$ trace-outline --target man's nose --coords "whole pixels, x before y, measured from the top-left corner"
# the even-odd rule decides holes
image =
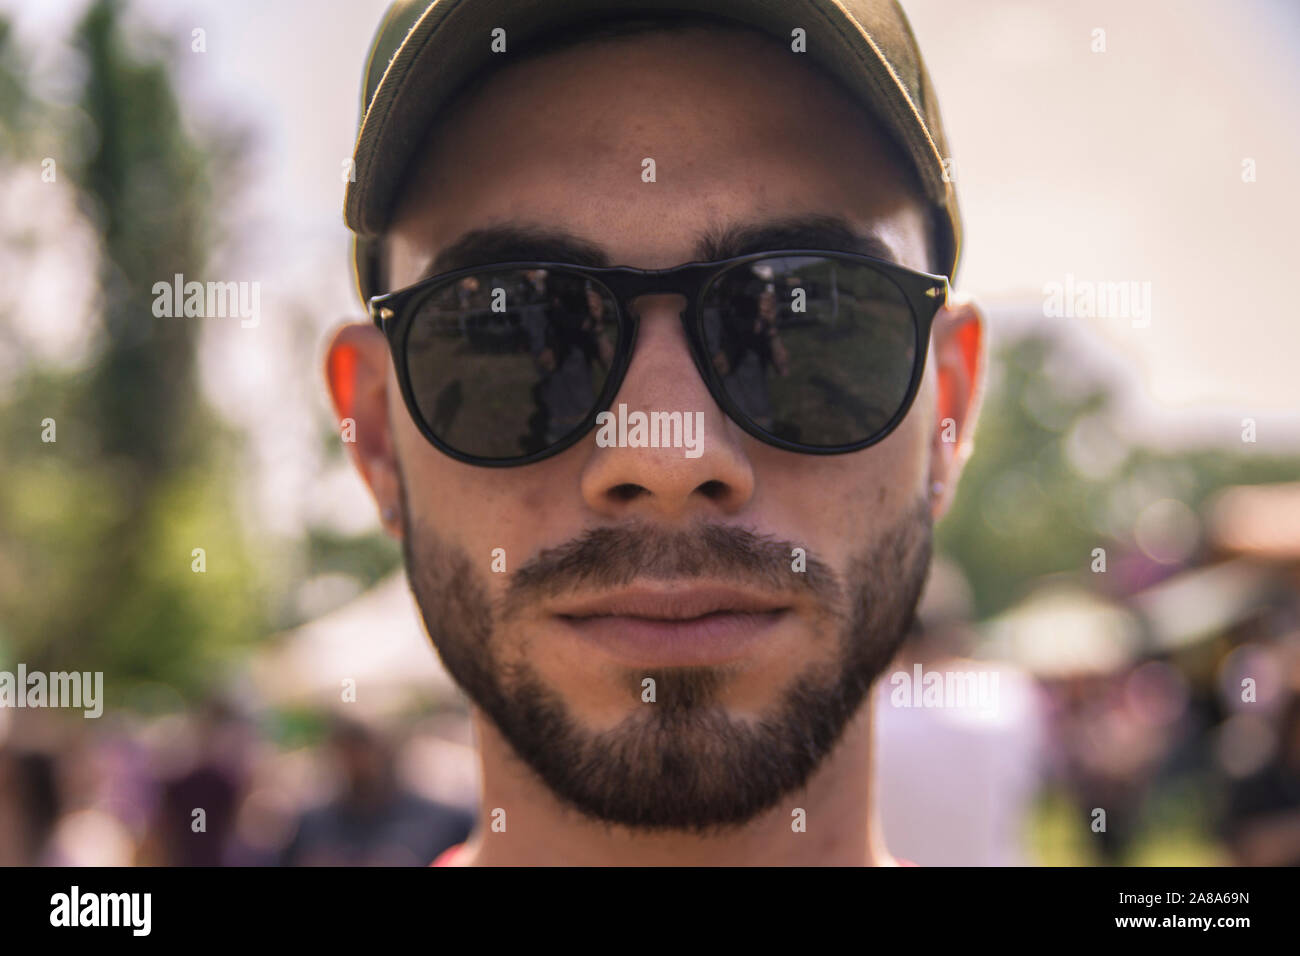
[[[755,482],[753,467],[743,449],[743,432],[718,408],[693,361],[680,317],[687,306],[685,297],[677,294],[643,295],[629,304],[639,317],[639,330],[631,365],[609,411],[613,417],[596,434],[596,445],[583,469],[580,484],[585,502],[599,513],[613,517],[644,516],[676,520],[699,515],[723,516],[740,511],[752,498]]]

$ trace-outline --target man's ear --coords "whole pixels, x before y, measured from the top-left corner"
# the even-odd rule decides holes
[[[336,331],[329,346],[325,363],[325,375],[343,440],[355,465],[370,489],[378,505],[385,530],[394,537],[400,537],[402,532],[399,469],[391,433],[388,409],[388,378],[390,351],[384,335],[372,324],[351,323],[342,326]]]
[[[986,346],[983,315],[972,301],[951,300],[936,316],[933,326],[933,350],[937,379],[937,419],[932,449],[930,481],[942,483],[942,490],[933,496],[933,513],[936,520],[946,512],[963,466],[973,447],[973,432],[983,394],[986,370]]]

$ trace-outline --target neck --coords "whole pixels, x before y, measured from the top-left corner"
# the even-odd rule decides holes
[[[718,835],[702,836],[679,832],[644,833],[591,820],[564,805],[517,758],[493,725],[476,710],[472,716],[479,746],[483,787],[479,821],[461,862],[465,865],[570,865],[585,866],[622,865],[642,866],[819,865],[852,866],[897,865],[884,846],[873,811],[871,779],[872,759],[871,697],[850,723],[838,744],[802,789],[783,798],[777,805],[743,826]],[[803,832],[796,832],[794,810],[803,809]]]

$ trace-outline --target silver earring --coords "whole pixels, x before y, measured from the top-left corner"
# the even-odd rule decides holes
[[[944,484],[941,480],[932,482],[931,491],[933,497],[941,497],[944,489]]]
[[[384,521],[391,524],[396,518],[396,509],[392,506],[386,506],[382,513]]]

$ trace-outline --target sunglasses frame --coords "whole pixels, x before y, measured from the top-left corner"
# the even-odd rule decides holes
[[[640,317],[629,303],[643,295],[676,294],[686,297],[687,307],[680,315],[693,362],[716,404],[745,432],[768,445],[803,454],[828,455],[851,453],[872,446],[891,434],[911,409],[923,377],[933,319],[949,298],[949,277],[911,270],[888,260],[832,250],[780,249],[707,262],[694,262],[656,271],[621,266],[594,267],[547,261],[517,261],[485,264],[434,275],[406,287],[367,300],[372,319],[388,341],[402,395],[408,411],[423,436],[440,451],[461,462],[484,467],[514,467],[538,462],[567,450],[596,428],[596,415],[610,407],[624,381],[635,350]],[[875,268],[901,292],[913,317],[917,347],[907,393],[897,413],[873,435],[853,443],[834,446],[810,446],[782,439],[762,429],[734,404],[708,356],[703,329],[703,304],[711,286],[722,274],[747,263],[765,259],[794,257],[834,259]],[[601,285],[614,303],[619,339],[605,382],[590,414],[566,438],[535,453],[511,458],[485,458],[461,452],[442,441],[425,422],[414,394],[406,358],[406,344],[416,310],[412,307],[441,287],[478,273],[527,270],[565,270]]]

